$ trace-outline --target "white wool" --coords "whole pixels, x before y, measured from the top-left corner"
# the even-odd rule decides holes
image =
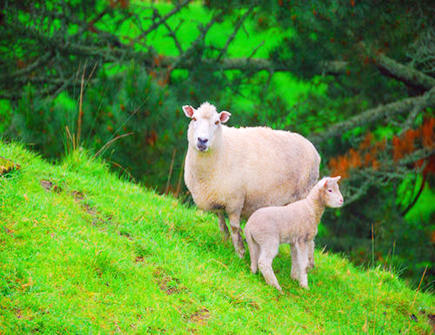
[[[272,266],[273,259],[277,255],[280,244],[287,243],[291,245],[292,263],[291,277],[297,279],[302,287],[308,288],[307,269],[314,266],[313,254],[314,250],[314,238],[317,233],[317,228],[325,207],[341,207],[343,203],[343,198],[340,192],[337,182],[340,177],[326,177],[319,181],[308,194],[306,198],[284,206],[267,207],[257,210],[249,219],[244,230],[250,253],[252,273],[256,273],[258,266],[268,284],[282,290],[273,271]]]
[[[239,128],[228,127],[222,124],[228,120],[230,113],[224,111],[219,114],[214,106],[206,102],[196,109],[190,106],[183,107],[187,116],[193,118],[189,125],[188,136],[189,143],[185,163],[184,179],[196,205],[203,210],[218,212],[221,231],[227,235],[228,229],[225,224],[223,212],[227,213],[230,222],[232,239],[237,253],[243,258],[244,248],[240,232],[240,217],[248,218],[256,210],[262,207],[288,204],[304,197],[317,181],[319,173],[320,157],[313,145],[301,135],[287,131],[275,130],[265,127]]]

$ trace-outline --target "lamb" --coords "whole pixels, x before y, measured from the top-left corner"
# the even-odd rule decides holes
[[[282,290],[273,271],[272,263],[277,253],[280,244],[287,243],[291,244],[291,256],[292,260],[291,277],[297,280],[302,287],[308,288],[307,271],[311,264],[314,250],[314,240],[321,217],[326,207],[337,208],[343,206],[343,198],[337,183],[341,176],[332,178],[326,176],[315,185],[306,198],[290,204],[286,206],[261,208],[251,215],[247,223],[244,231],[248,245],[251,261],[251,272],[256,273],[258,267],[268,284]]]
[[[239,257],[243,258],[245,251],[240,228],[240,218],[248,218],[255,211],[260,208],[273,205],[278,206],[285,205],[305,197],[317,181],[319,174],[320,157],[313,145],[301,135],[287,131],[275,130],[265,127],[235,128],[225,126],[231,115],[228,111],[217,112],[215,106],[205,102],[197,109],[187,105],[182,107],[185,115],[191,119],[188,129],[188,148],[185,161],[184,179],[196,205],[202,210],[215,212],[219,219],[219,226],[224,238],[229,238],[229,231],[225,221],[224,212],[228,214],[233,245]]]

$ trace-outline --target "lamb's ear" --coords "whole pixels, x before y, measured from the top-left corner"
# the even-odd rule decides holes
[[[328,178],[326,177],[325,176],[322,180],[321,178],[320,185],[319,184],[320,188],[325,188],[325,190],[328,186]]]
[[[226,111],[221,111],[223,112],[219,113],[219,119],[221,123],[226,123],[229,119],[231,115],[232,114]]]
[[[184,112],[187,117],[192,118],[192,117],[194,113],[194,108],[192,106],[188,105],[184,105],[182,108]]]
[[[341,178],[341,176],[337,176],[333,178],[332,179],[336,182],[338,182]]]

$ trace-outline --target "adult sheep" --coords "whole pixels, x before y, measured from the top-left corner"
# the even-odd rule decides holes
[[[224,216],[224,212],[228,214],[231,230],[231,237],[237,254],[242,258],[245,251],[241,235],[240,222],[241,217],[247,218],[259,208],[270,206],[282,206],[305,197],[318,180],[319,173],[320,157],[313,144],[299,134],[265,127],[234,128],[223,125],[229,120],[231,114],[227,111],[217,112],[215,106],[206,102],[196,109],[188,105],[182,107],[185,115],[191,119],[188,130],[188,149],[185,162],[184,179],[196,205],[203,210],[216,212],[219,218],[219,227],[226,239],[229,235]]]

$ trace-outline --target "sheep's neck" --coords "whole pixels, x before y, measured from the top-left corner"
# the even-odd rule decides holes
[[[312,210],[315,218],[316,225],[318,225],[323,214],[325,210],[325,205],[319,194],[318,190],[312,190],[315,192],[310,192],[308,195],[306,200],[308,201],[309,206]]]
[[[219,158],[219,151],[213,149],[210,151],[202,153],[203,152],[199,152],[194,148],[192,147],[190,148],[192,155],[191,157],[193,162],[192,166],[195,170],[195,175],[200,179],[207,178],[205,179],[210,179],[210,176],[214,171],[218,165],[217,161]]]

